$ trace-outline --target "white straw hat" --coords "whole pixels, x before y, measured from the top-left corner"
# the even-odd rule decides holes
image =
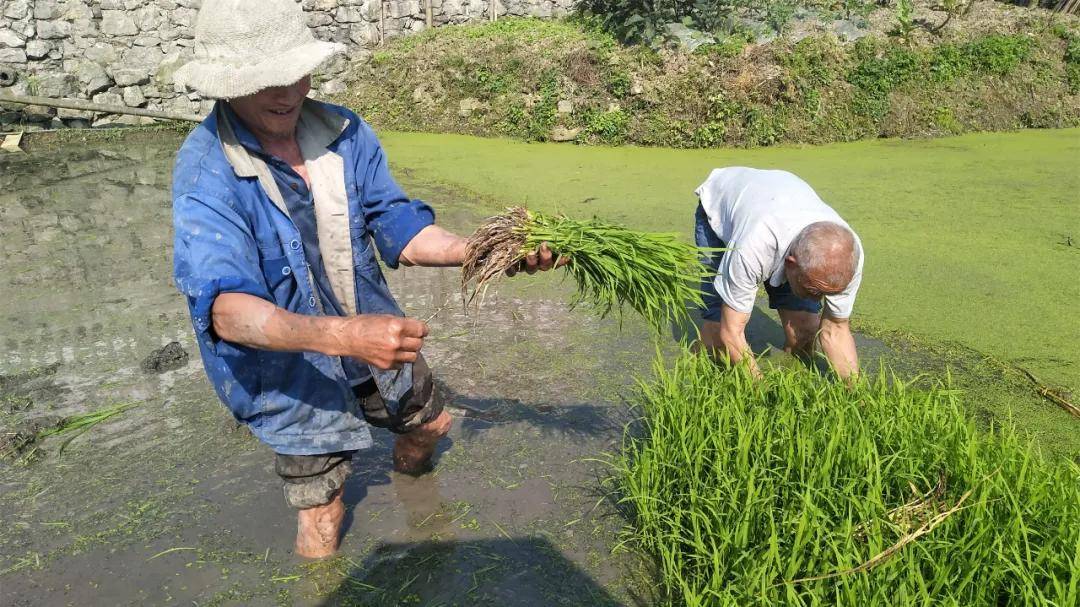
[[[195,28],[194,59],[177,70],[174,77],[176,82],[194,90],[204,97],[228,99],[249,95],[270,87],[291,85],[314,71],[334,55],[345,52],[345,45],[316,40],[307,26],[301,7],[295,0],[203,0]]]

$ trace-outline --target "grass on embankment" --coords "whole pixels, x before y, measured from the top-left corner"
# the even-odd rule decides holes
[[[747,150],[680,150],[584,147],[453,136],[382,133],[390,160],[400,169],[409,169],[415,179],[463,187],[491,200],[493,210],[518,202],[540,211],[558,210],[574,217],[596,216],[644,230],[692,233],[694,190],[714,166],[739,165],[787,169],[807,180],[859,232],[867,252],[865,275],[855,311],[856,327],[900,330],[935,344],[954,342],[1029,369],[1044,381],[1080,393],[1080,348],[1071,310],[1080,299],[1080,284],[1074,279],[1080,258],[1080,178],[1075,165],[1080,153],[1080,130],[974,135],[930,141],[873,141],[805,148],[782,147]],[[1007,391],[980,379],[967,398],[976,409],[987,409],[999,418],[1011,409],[1021,429],[1039,434],[1042,444],[1068,455],[1080,454],[1078,422],[1022,385]],[[432,200],[437,204],[454,204],[454,200]]]
[[[1001,13],[994,29],[962,29],[937,36],[904,39],[878,34],[845,44],[831,34],[815,34],[796,42],[785,38],[754,45],[734,37],[690,52],[618,45],[612,37],[575,22],[508,19],[484,24],[438,28],[391,42],[354,66],[348,91],[337,97],[379,128],[515,137],[543,141],[573,130],[579,142],[680,147],[754,146],[787,142],[820,143],[886,136],[934,136],[974,131],[1080,125],[1080,21],[1064,15],[1051,27],[1045,11],[1013,11],[990,1],[978,9]]]
[[[669,368],[658,363],[655,379],[643,382],[637,402],[642,422],[628,433],[623,452],[614,459],[616,485],[629,514],[635,544],[656,558],[660,581],[672,605],[701,606],[738,605],[1076,605],[1080,595],[1080,467],[1072,461],[1045,461],[1006,428],[988,435],[973,427],[952,391],[942,386],[920,392],[879,374],[850,388],[803,370],[772,370],[755,382],[745,368],[721,369],[705,356],[685,354]]]

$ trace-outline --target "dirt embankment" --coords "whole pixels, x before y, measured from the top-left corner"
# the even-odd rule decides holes
[[[791,25],[777,38],[747,30],[689,50],[625,45],[580,23],[509,19],[483,25],[441,28],[394,42],[353,65],[350,89],[336,98],[381,128],[594,143],[694,147],[765,145],[786,142],[819,143],[877,137],[925,137],[974,131],[1075,126],[1080,123],[1080,19],[993,2],[979,2],[965,17],[956,17],[937,30],[944,16],[919,2],[911,31],[898,36],[893,9],[879,9],[858,18],[819,14]]]

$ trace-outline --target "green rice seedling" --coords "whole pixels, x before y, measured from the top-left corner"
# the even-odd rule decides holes
[[[58,457],[62,456],[64,449],[74,440],[97,425],[139,405],[139,403],[123,403],[106,407],[89,413],[67,417],[44,424],[33,425],[22,431],[14,432],[3,441],[3,449],[0,453],[0,460],[19,456],[24,462],[33,459],[39,450],[38,444],[47,438],[54,436],[65,437],[58,450]]]
[[[704,355],[685,353],[667,368],[658,361],[654,379],[641,383],[636,405],[641,421],[628,430],[621,453],[613,457],[614,481],[630,519],[629,540],[655,558],[668,604],[693,606],[736,605],[942,605],[965,606],[1034,605],[1071,606],[1080,604],[1080,466],[1069,460],[1047,460],[1006,426],[980,431],[962,413],[958,393],[944,384],[923,390],[890,376],[886,370],[848,386],[801,369],[773,369],[756,382],[745,367],[721,368]]]
[[[568,258],[567,271],[574,279],[577,289],[573,305],[585,302],[595,306],[602,316],[626,306],[638,313],[657,331],[663,331],[673,322],[685,322],[688,318],[688,307],[700,307],[703,302],[697,285],[710,271],[699,261],[705,250],[681,241],[677,235],[640,232],[596,219],[578,220],[559,215],[546,215],[515,206],[503,214],[490,218],[470,237],[462,272],[462,294],[469,303],[492,281],[519,264],[527,254],[546,243],[559,258]]]

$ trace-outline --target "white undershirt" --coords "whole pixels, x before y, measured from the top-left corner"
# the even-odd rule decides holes
[[[809,185],[792,173],[778,170],[761,170],[743,167],[729,167],[713,170],[707,179],[696,191],[713,230],[731,249],[724,253],[714,284],[722,300],[734,310],[745,313],[752,312],[759,286],[767,280],[773,287],[785,283],[784,261],[792,241],[799,232],[811,223],[826,221],[850,227],[833,209],[823,202]],[[861,279],[864,255],[861,243],[855,235],[860,257],[852,280],[841,294],[824,297],[824,310],[833,318],[845,319],[850,316]]]

